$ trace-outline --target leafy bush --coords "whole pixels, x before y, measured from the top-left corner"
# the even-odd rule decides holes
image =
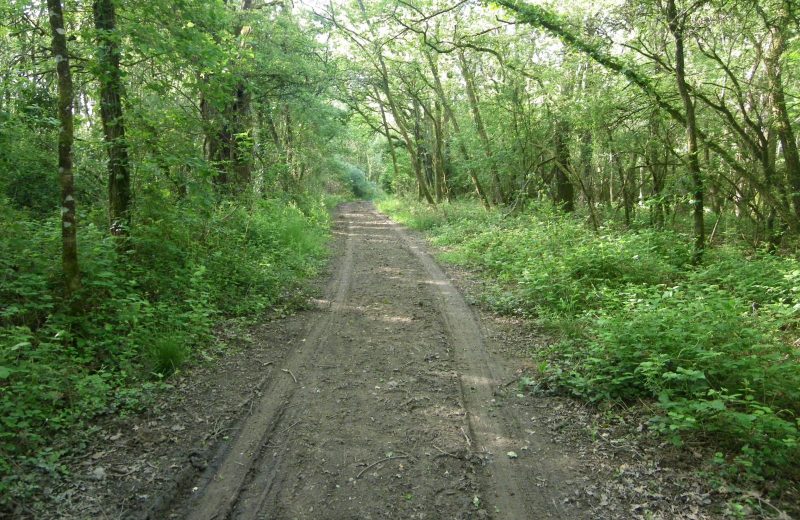
[[[340,177],[343,183],[352,193],[355,197],[360,199],[371,200],[378,196],[379,190],[377,186],[367,178],[366,173],[356,166],[342,159],[334,159],[334,166],[340,173]]]
[[[291,296],[300,279],[313,275],[323,255],[329,216],[323,199],[308,197],[299,204],[273,200],[219,204],[197,200],[173,200],[158,191],[141,196],[129,242],[122,251],[102,229],[103,214],[82,214],[80,241],[83,288],[76,298],[81,308],[76,315],[64,299],[59,268],[60,234],[56,215],[41,221],[0,201],[0,307],[0,496],[5,502],[35,486],[23,468],[57,468],[58,450],[46,450],[60,435],[80,428],[98,414],[137,408],[152,387],[150,382],[171,374],[209,344],[213,323],[221,316],[252,316]]]

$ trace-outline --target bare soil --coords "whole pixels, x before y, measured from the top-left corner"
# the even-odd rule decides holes
[[[84,457],[71,461],[74,479],[51,489],[47,509],[36,509],[36,518],[231,519],[442,519],[720,518],[727,491],[695,476],[693,465],[660,443],[641,444],[627,436],[637,426],[606,422],[602,414],[565,397],[535,396],[518,387],[519,376],[530,369],[525,351],[541,339],[523,323],[494,316],[469,306],[452,279],[474,292],[481,288],[457,270],[445,273],[429,254],[425,242],[380,214],[369,203],[348,203],[336,211],[331,267],[319,280],[319,297],[310,309],[287,318],[265,322],[236,337],[241,347],[212,366],[194,368],[176,382],[176,388],[146,415],[107,422]]]

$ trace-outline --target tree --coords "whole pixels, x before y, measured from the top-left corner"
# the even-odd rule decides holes
[[[693,190],[692,194],[693,202],[694,234],[695,238],[693,262],[697,264],[701,263],[705,244],[704,205],[704,187],[699,158],[698,135],[695,106],[686,81],[686,62],[684,45],[685,19],[685,10],[679,15],[676,5],[675,0],[667,0],[666,11],[669,27],[675,42],[675,77],[677,85],[684,107],[687,144],[687,164],[692,180]]]
[[[506,197],[503,191],[497,167],[493,155],[492,145],[486,130],[480,108],[474,82],[474,77],[471,71],[465,55],[462,50],[458,55],[461,73],[464,80],[465,88],[476,131],[480,139],[488,164],[491,174],[493,198],[495,203],[506,203]]]
[[[131,223],[131,180],[122,104],[123,88],[120,60],[119,35],[116,29],[116,13],[114,0],[94,0],[93,5],[94,24],[97,31],[98,59],[98,79],[100,86],[100,110],[108,157],[109,230],[113,236],[128,236]]]
[[[52,38],[52,51],[56,65],[56,71],[58,79],[58,116],[60,124],[58,139],[58,171],[61,190],[61,217],[62,263],[66,290],[68,297],[74,295],[81,287],[81,277],[78,260],[76,207],[73,171],[73,157],[72,148],[74,139],[73,88],[63,10],[60,0],[47,0],[47,6]]]

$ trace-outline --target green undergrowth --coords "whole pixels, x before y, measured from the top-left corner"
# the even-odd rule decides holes
[[[744,252],[733,245],[709,249],[703,267],[691,267],[691,239],[673,232],[648,230],[591,232],[583,223],[541,207],[510,217],[496,211],[487,211],[473,203],[446,204],[436,208],[403,200],[382,200],[379,208],[407,226],[426,231],[434,244],[442,248],[441,258],[479,271],[490,284],[481,298],[494,309],[531,318],[553,332],[556,343],[533,352],[548,383],[590,401],[609,403],[644,403],[656,412],[650,427],[680,445],[690,437],[712,447],[715,462],[732,476],[797,482],[800,478],[797,462],[800,458],[800,354],[797,345],[800,303],[800,262],[792,258]]]
[[[0,437],[0,511],[35,491],[43,476],[59,472],[64,443],[58,441],[89,427],[90,420],[100,415],[132,413],[148,405],[159,390],[168,387],[168,377],[186,361],[204,357],[214,346],[212,330],[221,319],[257,317],[272,308],[300,300],[300,281],[316,273],[325,254],[330,211],[322,198],[225,202],[194,198],[179,200],[155,192],[140,198],[129,243],[120,248],[104,231],[104,212],[81,214],[80,255],[84,286],[72,304],[64,300],[60,283],[60,241],[58,216],[39,220],[0,201]]]

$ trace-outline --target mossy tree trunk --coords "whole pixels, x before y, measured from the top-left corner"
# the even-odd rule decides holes
[[[72,149],[74,137],[73,104],[73,88],[62,5],[60,0],[47,0],[48,12],[52,37],[52,50],[56,64],[58,99],[58,114],[60,126],[58,141],[58,169],[61,194],[62,263],[67,297],[70,297],[81,288],[81,277],[78,259],[76,215],[76,207],[73,172],[73,156]]]
[[[116,16],[114,0],[94,0],[93,5],[94,24],[97,31],[97,45],[98,79],[100,87],[100,110],[108,160],[109,229],[112,235],[122,237],[127,236],[130,230],[131,180],[122,103],[124,89],[121,75],[119,37],[116,27]]]

